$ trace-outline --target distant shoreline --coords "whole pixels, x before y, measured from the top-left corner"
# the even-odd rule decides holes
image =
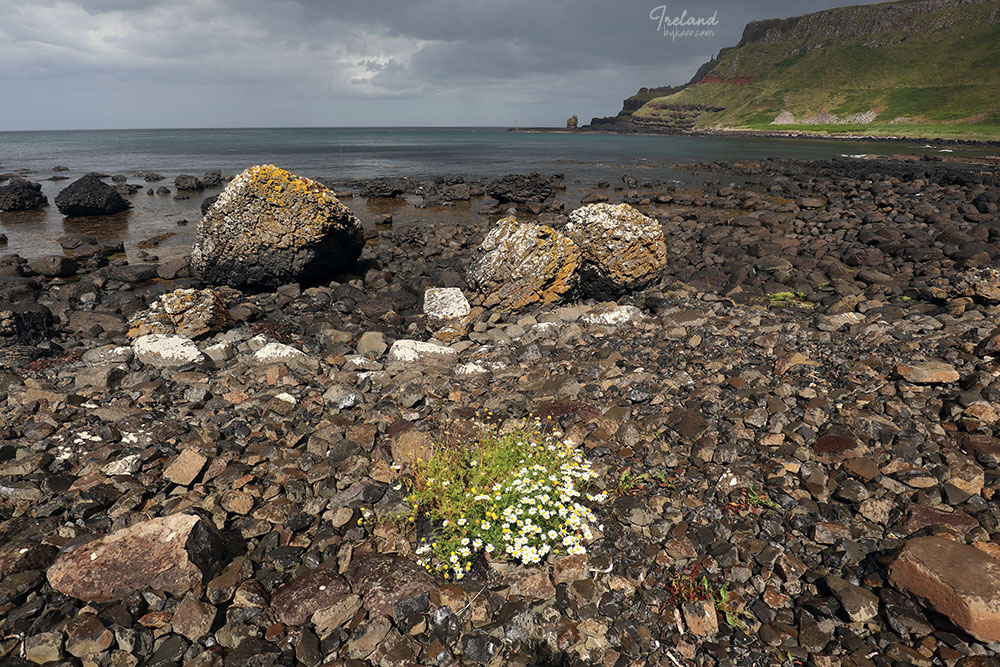
[[[847,134],[822,134],[810,132],[725,129],[709,129],[683,132],[665,131],[658,131],[650,129],[621,130],[617,129],[601,129],[586,127],[575,129],[552,127],[526,127],[524,128],[508,128],[507,132],[520,133],[590,134],[632,135],[645,136],[712,136],[801,139],[826,139],[858,143],[868,142],[891,143],[933,142],[939,144],[961,146],[1000,146],[1000,139],[992,140],[949,138]]]

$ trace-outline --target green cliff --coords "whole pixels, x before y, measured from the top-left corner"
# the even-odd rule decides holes
[[[636,130],[691,131],[726,129],[988,139],[1000,139],[1000,0],[902,0],[897,2],[838,8],[792,18],[751,22],[746,26],[740,43],[701,68],[689,85],[643,101],[638,109],[624,109],[615,120]]]

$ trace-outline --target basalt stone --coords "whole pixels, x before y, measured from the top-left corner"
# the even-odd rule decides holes
[[[528,174],[511,174],[489,184],[486,189],[487,194],[502,204],[511,203],[542,202],[553,194],[554,179],[536,172]]]
[[[4,186],[0,187],[0,211],[20,211],[36,209],[48,203],[47,197],[41,193],[41,184],[35,183],[20,178],[16,178]]]
[[[335,561],[325,563],[318,568],[305,572],[280,587],[271,597],[271,606],[278,620],[288,625],[302,625],[316,612],[336,604],[342,599],[351,594],[351,590],[344,578],[337,573],[337,565]]]
[[[79,265],[76,259],[62,255],[48,255],[36,259],[29,264],[29,268],[37,274],[47,277],[68,277],[73,275],[77,272]]]
[[[27,345],[33,345],[47,339],[52,333],[55,322],[55,318],[47,307],[33,302],[24,302],[0,307],[0,344]]]
[[[175,178],[174,186],[179,191],[198,191],[203,190],[205,186],[201,180],[192,175],[180,175]]]
[[[360,221],[321,184],[269,165],[252,167],[232,180],[200,223],[191,261],[192,266],[207,283],[237,287],[250,286],[275,287],[297,281],[315,281],[334,276],[350,269],[363,248],[363,235]]]
[[[361,196],[371,198],[393,198],[398,197],[405,192],[405,187],[400,182],[389,179],[375,179],[365,182],[360,190]]]
[[[164,591],[178,597],[201,589],[204,581],[214,573],[221,554],[222,541],[211,525],[197,516],[186,514],[174,514],[169,516],[144,521],[97,539],[60,556],[48,570],[48,579],[53,589],[80,600],[99,602],[122,599],[134,591]]]
[[[567,237],[548,226],[520,223],[512,216],[499,221],[486,237],[477,250],[466,277],[467,281],[478,291],[483,306],[505,312],[513,312],[537,303],[541,304],[558,302],[572,293],[579,282],[578,272],[582,259],[579,248]]]
[[[67,216],[74,217],[109,215],[129,209],[130,205],[114,188],[103,182],[97,174],[90,173],[77,180],[59,193],[56,198],[56,204],[60,212]]]
[[[1000,641],[1000,561],[973,547],[943,537],[932,536],[912,539],[908,541],[890,568],[890,579],[896,587],[924,601],[971,635],[983,641]]]
[[[661,224],[628,205],[592,204],[580,208],[570,213],[570,220],[563,231],[582,251],[583,261],[580,271],[581,288],[584,293],[595,298],[610,299],[630,291],[639,289],[659,280],[666,265],[666,248]]]
[[[353,562],[347,572],[346,577],[355,593],[362,597],[364,607],[373,614],[379,614],[392,617],[395,604],[434,590],[436,586],[430,575],[413,561],[394,555],[373,553],[362,557]]]

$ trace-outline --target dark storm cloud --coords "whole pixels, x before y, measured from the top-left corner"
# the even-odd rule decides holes
[[[837,0],[807,0],[798,3],[695,0],[548,0],[395,0],[340,2],[313,0],[182,0],[138,2],[131,0],[0,0],[0,61],[5,62],[0,85],[19,94],[0,108],[0,128],[99,126],[361,124],[508,124],[519,118],[524,123],[553,124],[576,112],[582,119],[616,112],[620,101],[639,87],[681,83],[720,48],[737,43],[748,20],[801,14],[837,5]],[[717,16],[714,36],[671,40],[660,34],[649,12],[663,3],[669,15]]]

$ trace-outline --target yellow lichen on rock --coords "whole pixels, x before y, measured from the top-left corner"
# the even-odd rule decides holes
[[[273,165],[257,165],[246,170],[233,179],[209,210],[199,226],[198,239],[192,251],[192,267],[208,282],[238,287],[252,285],[273,287],[288,282],[313,279],[342,272],[357,258],[364,244],[360,221],[321,183],[299,176]]]

